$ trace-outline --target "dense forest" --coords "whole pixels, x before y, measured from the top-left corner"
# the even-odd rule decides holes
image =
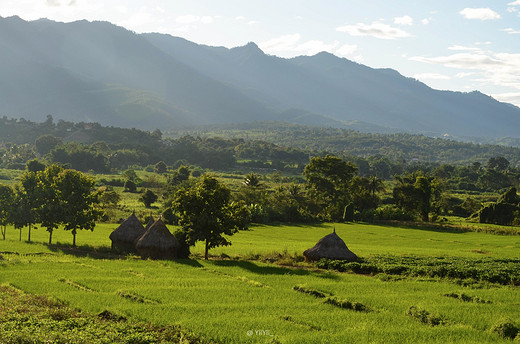
[[[158,129],[151,131],[106,127],[93,123],[54,122],[51,115],[42,123],[3,118],[0,122],[0,134],[5,138],[0,147],[0,167],[37,172],[52,164],[85,172],[118,174],[121,178],[109,180],[101,178],[97,185],[124,187],[126,192],[138,192],[137,187],[144,187],[133,170],[144,170],[162,175],[165,182],[147,184],[163,196],[163,209],[168,220],[175,224],[175,216],[167,216],[173,202],[170,196],[180,188],[189,186],[206,171],[232,172],[244,178],[240,187],[234,189],[233,199],[248,204],[252,219],[256,222],[287,221],[416,220],[427,221],[450,215],[466,217],[473,216],[484,222],[510,224],[520,221],[520,200],[516,195],[516,188],[520,187],[520,169],[511,163],[518,162],[520,149],[491,146],[482,146],[410,135],[371,135],[337,129],[302,127],[264,123],[243,132],[240,138],[236,130],[220,130],[214,135],[201,131],[186,133],[177,137],[167,137]],[[142,200],[148,208],[158,198],[152,191],[142,189]],[[460,157],[451,164],[440,162],[442,156]],[[281,144],[268,142],[276,138]]]
[[[250,140],[261,140],[315,152],[329,152],[346,156],[368,157],[373,156],[382,156],[394,161],[416,161],[430,163],[468,164],[475,162],[485,163],[490,157],[501,156],[506,157],[514,167],[520,165],[520,149],[513,146],[516,141],[504,139],[500,142],[507,145],[482,144],[462,142],[444,138],[434,138],[426,136],[402,133],[390,134],[370,134],[347,129],[304,126],[279,122],[259,122],[241,124],[204,126],[191,129],[173,130],[166,131],[165,135],[176,137],[191,135],[203,137],[218,136],[228,138],[246,138]]]

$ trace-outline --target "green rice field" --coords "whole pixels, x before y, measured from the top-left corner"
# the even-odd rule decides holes
[[[362,258],[378,255],[440,257],[459,257],[468,261],[481,258],[513,261],[520,256],[520,236],[506,236],[472,232],[446,232],[413,228],[354,224],[255,226],[232,237],[232,246],[210,250],[214,258],[207,261],[197,259],[170,261],[143,260],[133,256],[124,257],[110,254],[108,234],[118,225],[101,224],[92,232],[80,232],[77,237],[78,249],[70,249],[71,234],[61,230],[54,231],[53,239],[58,245],[47,246],[48,235],[42,228],[32,232],[33,243],[19,242],[17,230],[7,228],[7,241],[0,240],[0,284],[9,285],[27,293],[50,296],[86,312],[99,313],[106,310],[133,320],[148,322],[158,326],[176,325],[205,339],[225,343],[511,343],[494,328],[506,322],[520,326],[520,294],[518,285],[478,284],[459,284],[454,280],[438,278],[377,276],[321,270],[310,264],[298,263],[296,268],[260,262],[251,258],[287,253],[291,255],[299,255],[334,228],[350,249]],[[203,250],[202,245],[193,248],[194,258],[199,257]]]

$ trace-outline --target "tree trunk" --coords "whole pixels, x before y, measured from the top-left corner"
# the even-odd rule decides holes
[[[28,233],[28,242],[31,242],[31,224],[29,224]]]
[[[76,229],[73,229],[72,232],[73,238],[73,242],[72,246],[75,247],[76,247]]]
[[[22,241],[22,229],[20,226],[19,231],[19,241]]]
[[[6,240],[6,226],[4,226],[2,232],[3,240]]]
[[[209,243],[209,239],[206,239],[205,248],[205,260],[208,260]]]
[[[52,243],[52,239],[53,229],[48,229],[49,233],[49,245],[53,244]]]

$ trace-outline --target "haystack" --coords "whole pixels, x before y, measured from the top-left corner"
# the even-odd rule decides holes
[[[160,217],[143,235],[136,243],[136,250],[142,258],[161,259],[172,259],[177,257],[177,251],[180,246],[179,242],[168,229]]]
[[[344,241],[338,236],[334,229],[333,233],[327,235],[318,241],[315,246],[303,252],[306,261],[315,261],[319,260],[323,258],[337,260],[341,260],[354,261],[358,259],[358,258],[353,252],[349,250]]]
[[[113,231],[109,236],[112,241],[112,249],[123,252],[136,252],[135,248],[135,244],[138,239],[145,233],[145,229],[138,219],[133,212],[132,215]]]

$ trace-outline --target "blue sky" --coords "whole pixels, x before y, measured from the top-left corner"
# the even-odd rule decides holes
[[[0,0],[0,16],[17,15],[28,21],[44,17],[65,22],[83,19],[109,21],[137,32],[160,32],[182,37],[200,44],[231,47],[243,45],[250,41],[256,42],[265,53],[286,58],[301,55],[312,55],[324,50],[375,68],[394,68],[407,77],[413,77],[437,89],[464,91],[478,90],[501,100],[520,106],[520,0],[498,1],[464,0],[451,1],[441,0],[436,1],[304,0],[55,0]]]

